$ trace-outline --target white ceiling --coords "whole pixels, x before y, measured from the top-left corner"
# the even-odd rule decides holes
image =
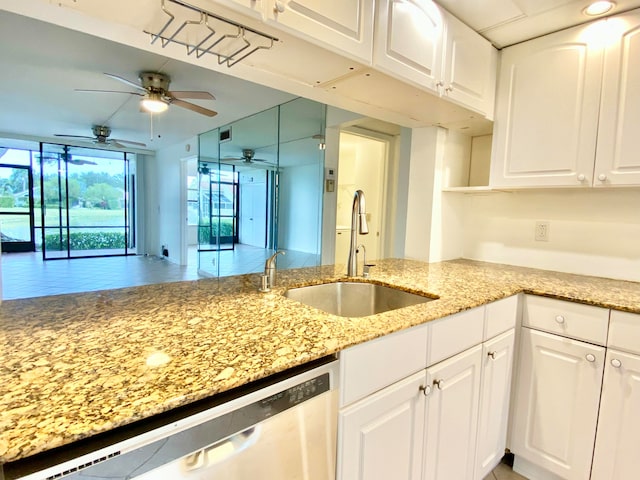
[[[581,11],[594,0],[437,0],[438,3],[469,26],[480,33],[492,42],[496,47],[500,48],[589,21],[594,17],[587,17]],[[608,14],[614,14],[640,7],[640,0],[616,0],[616,7]]]
[[[146,143],[148,149],[155,150],[186,140],[198,134],[285,102],[292,99],[292,95],[189,64],[4,11],[0,11],[0,62],[2,66],[0,78],[0,136],[23,135],[50,138],[55,134],[92,136],[91,125],[109,125],[112,129],[111,137]],[[172,90],[204,90],[215,94],[216,101],[192,101],[220,113],[211,118],[171,105],[169,111],[153,117],[153,139],[149,114],[139,111],[139,96],[119,94],[75,92],[75,89],[99,89],[123,91],[133,91],[129,86],[105,76],[103,72],[111,73],[136,81],[139,71],[159,71],[170,75]]]

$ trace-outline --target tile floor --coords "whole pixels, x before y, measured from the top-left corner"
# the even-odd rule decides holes
[[[198,270],[198,253],[195,247],[189,249],[188,266],[181,266],[155,256],[128,256],[64,259],[43,261],[41,252],[1,254],[0,259],[2,266],[2,298],[4,300],[127,287],[158,283],[193,280],[208,276],[228,276],[263,271],[265,261],[274,251],[239,245],[234,251],[220,252],[219,258],[216,252],[200,252],[200,270]],[[277,268],[284,269],[318,265],[320,256],[302,252],[288,251],[285,256],[278,256]]]
[[[527,480],[526,478],[514,472],[510,466],[501,462],[492,472],[492,473],[486,476],[484,480]]]

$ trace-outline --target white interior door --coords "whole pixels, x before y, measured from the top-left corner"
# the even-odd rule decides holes
[[[267,215],[267,196],[266,183],[265,179],[260,177],[265,172],[258,172],[254,175],[242,174],[240,178],[240,201],[238,217],[239,227],[239,243],[260,248],[266,248]]]

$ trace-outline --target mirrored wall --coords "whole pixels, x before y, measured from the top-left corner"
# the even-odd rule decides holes
[[[200,273],[213,276],[226,276],[263,271],[266,259],[278,250],[285,251],[285,256],[278,256],[278,268],[293,268],[319,265],[321,253],[323,180],[324,164],[324,137],[326,106],[310,100],[300,98],[200,135],[197,184],[198,217],[197,234],[198,262]]]

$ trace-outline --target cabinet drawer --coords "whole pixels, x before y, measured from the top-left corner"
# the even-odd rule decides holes
[[[485,306],[485,326],[483,339],[486,341],[510,329],[515,327],[516,321],[519,295],[515,295],[510,297],[490,303]]]
[[[606,345],[609,319],[609,309],[543,297],[527,295],[524,304],[522,325],[532,328],[557,334],[563,336],[583,340],[600,345]]]
[[[430,327],[427,346],[427,365],[429,366],[455,355],[469,348],[482,342],[484,327],[484,316],[485,306],[469,310],[434,321],[428,324]]]
[[[396,382],[426,367],[425,348],[428,335],[428,325],[421,325],[416,327],[391,334],[344,350],[340,355],[340,408]]]
[[[611,315],[608,342],[606,346],[629,352],[640,354],[640,314],[631,313],[612,310]]]

